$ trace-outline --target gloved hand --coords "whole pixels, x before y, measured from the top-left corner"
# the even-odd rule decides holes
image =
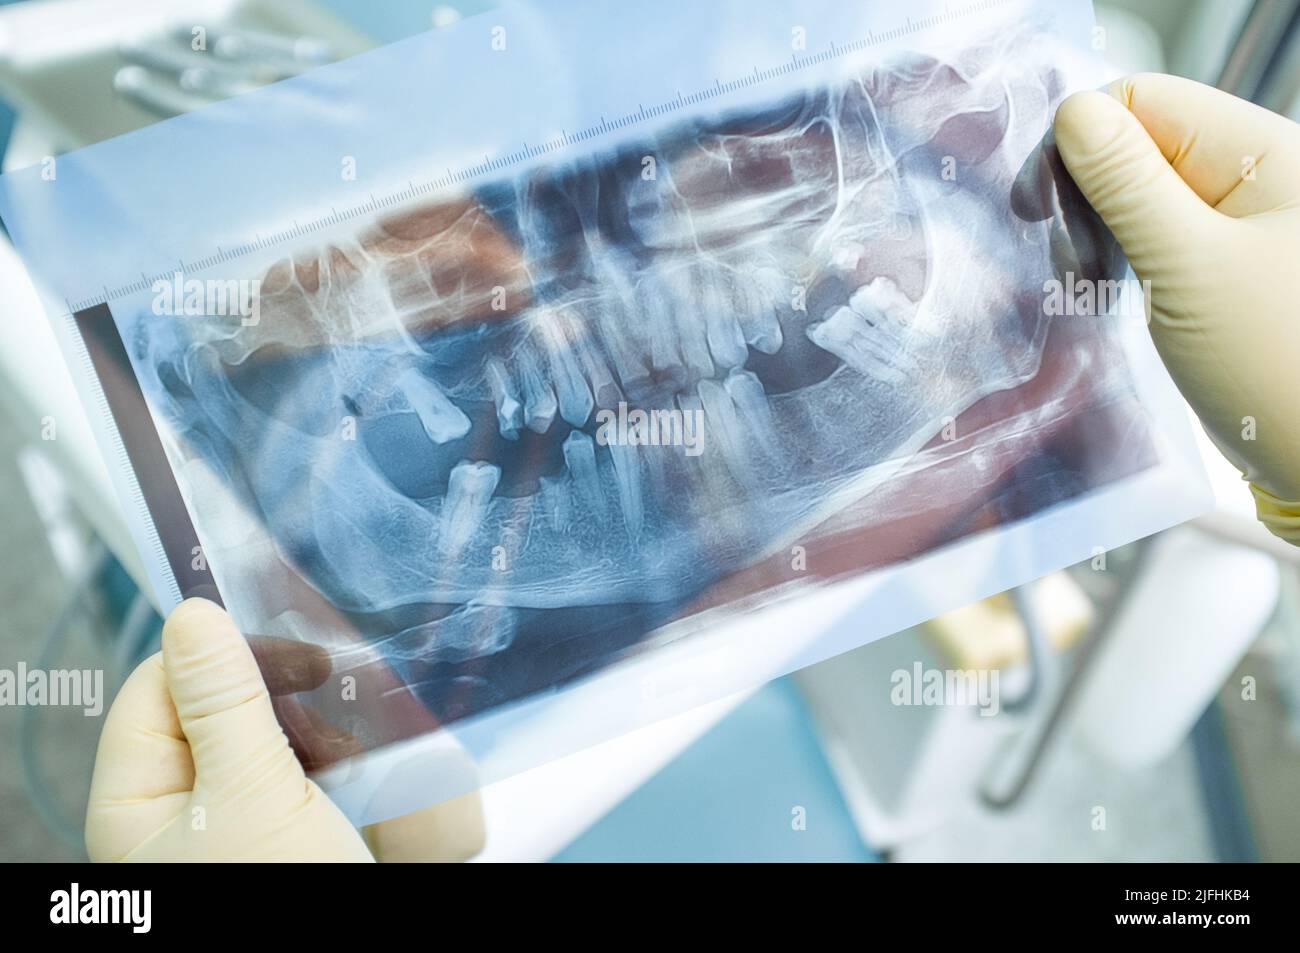
[[[138,666],[111,706],[100,741],[86,820],[86,845],[91,860],[211,861],[216,860],[370,861],[372,856],[360,834],[314,782],[307,779],[278,722],[252,650],[224,611],[213,603],[193,598],[175,609],[163,629],[163,651]],[[475,852],[482,843],[482,818],[476,794],[366,829],[379,860],[398,838],[384,834],[389,825],[400,826],[400,859],[459,859]],[[297,674],[310,680],[311,664],[305,664]],[[291,665],[281,677],[297,678]]]
[[[1082,92],[1068,98],[1056,113],[1055,134],[1062,159],[1078,186],[1121,243],[1139,278],[1150,282],[1151,333],[1162,360],[1218,447],[1251,483],[1260,520],[1276,535],[1300,546],[1300,243],[1300,126],[1262,108],[1191,80],[1143,73],[1116,82],[1107,93]]]

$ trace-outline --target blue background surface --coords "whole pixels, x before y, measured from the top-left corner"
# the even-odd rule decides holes
[[[808,714],[792,681],[788,677],[765,686],[555,858],[559,862],[604,861],[664,862],[681,861],[734,862],[798,861],[868,862],[877,859],[860,840],[810,723]],[[793,830],[793,807],[804,807],[806,830]]]

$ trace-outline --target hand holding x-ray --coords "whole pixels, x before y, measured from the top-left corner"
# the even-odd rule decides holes
[[[454,792],[417,767],[427,738],[451,734],[490,779],[851,646],[813,626],[759,624],[800,596],[853,592],[869,610],[854,645],[1191,514],[1197,503],[1168,487],[1183,468],[1183,443],[1127,326],[1109,313],[1054,313],[1049,288],[1116,284],[1126,267],[1115,243],[1070,184],[1048,133],[1056,107],[1084,74],[1075,39],[1091,27],[1079,4],[988,14],[976,6],[874,33],[888,15],[812,2],[802,9],[825,31],[826,53],[789,58],[788,8],[673,5],[636,32],[664,69],[638,73],[605,44],[581,42],[591,24],[577,4],[540,25],[523,10],[502,14],[509,56],[475,45],[475,22],[317,71],[238,100],[135,134],[149,139],[175,130],[185,173],[127,168],[115,146],[73,162],[39,199],[100,207],[110,235],[130,194],[183,195],[205,181],[227,200],[209,228],[217,250],[119,242],[100,257],[69,255],[79,236],[59,235],[59,254],[41,255],[106,398],[106,427],[162,588],[219,596],[245,631],[312,645],[329,660],[325,678],[276,702],[292,746],[356,818],[379,820]],[[397,83],[445,84],[439,71],[485,78],[435,122],[404,102],[369,108]],[[251,280],[257,311],[165,313],[181,283]],[[215,161],[200,137],[239,129],[233,151],[254,149],[249,124],[275,126],[293,147],[246,164]],[[335,151],[356,161],[365,181],[311,177]],[[63,266],[70,257],[98,262],[102,280]],[[343,90],[353,107],[333,117],[320,105]]]
[[[482,809],[477,792],[364,830],[365,842],[343,815],[304,774],[304,765],[358,753],[357,741],[322,723],[309,736],[334,750],[309,752],[290,748],[280,727],[316,717],[287,697],[319,686],[330,674],[329,657],[318,647],[290,640],[251,637],[246,644],[222,610],[202,600],[190,600],[171,614],[164,630],[162,652],[142,663],[116,698],[100,742],[86,819],[86,845],[91,861],[304,860],[358,861],[379,860],[460,860],[479,852],[483,841]]]
[[[1250,479],[1260,519],[1279,537],[1300,544],[1300,425],[1293,413],[1295,368],[1300,361],[1293,324],[1297,289],[1293,264],[1300,249],[1300,191],[1294,173],[1300,165],[1300,126],[1265,109],[1194,82],[1170,76],[1140,75],[1116,83],[1107,94],[1088,92],[1071,99],[1058,116],[1066,159],[1083,189],[1125,245],[1138,271],[1156,287],[1151,333],[1167,366],[1221,451]]]
[[[360,835],[314,783],[307,779],[278,726],[253,656],[223,612],[217,606],[195,599],[172,614],[163,633],[163,652],[141,664],[115,701],[100,742],[86,822],[86,845],[91,860],[370,860]],[[282,687],[293,691],[314,680],[311,664],[281,667]]]

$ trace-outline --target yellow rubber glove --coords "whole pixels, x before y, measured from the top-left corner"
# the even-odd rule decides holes
[[[461,862],[471,859],[483,849],[485,840],[482,800],[478,790],[468,794],[362,829],[365,840],[377,859],[385,863]]]
[[[1141,74],[1116,82],[1107,93],[1083,92],[1070,97],[1059,108],[1055,122],[1056,139],[1064,163],[1086,197],[1120,241],[1139,278],[1150,282],[1151,334],[1165,365],[1218,447],[1250,480],[1260,520],[1276,535],[1300,546],[1300,126],[1264,109],[1193,81],[1159,74]]]
[[[373,860],[359,833],[303,771],[275,717],[270,698],[250,648],[224,610],[205,600],[190,600],[177,607],[164,626],[161,651],[137,668],[116,698],[106,720],[97,755],[86,822],[86,845],[91,860],[192,861],[253,860]]]
[[[106,720],[97,755],[86,822],[86,847],[92,860],[195,861],[236,860],[369,861],[373,859],[360,833],[305,774],[274,714],[271,699],[249,645],[223,610],[213,603],[193,598],[175,609],[163,628],[163,651],[140,665],[118,694]],[[366,829],[378,859],[458,860],[476,853],[484,842],[481,804],[477,793]],[[287,659],[280,678],[312,680],[312,659]]]

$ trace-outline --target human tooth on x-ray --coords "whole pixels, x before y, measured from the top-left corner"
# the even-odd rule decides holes
[[[906,55],[761,109],[675,123],[593,154],[532,168],[463,197],[388,213],[317,248],[305,245],[267,271],[258,326],[212,323],[152,330],[134,344],[142,364],[155,366],[178,430],[226,461],[232,492],[264,522],[281,555],[432,703],[449,685],[476,686],[461,714],[602,665],[721,580],[799,538],[839,504],[869,496],[884,462],[918,452],[950,420],[989,395],[1021,386],[1037,374],[1049,323],[1034,295],[1059,264],[1059,235],[1100,235],[1096,227],[1023,212],[1043,183],[1025,180],[1060,94],[1052,66],[991,48],[955,64]],[[702,450],[597,441],[597,412],[621,406],[702,418]],[[1098,272],[1116,261],[1112,244],[1102,239],[1069,246],[1075,263]],[[499,655],[519,658],[514,668],[436,669]],[[339,434],[342,418],[355,422],[355,440]]]

